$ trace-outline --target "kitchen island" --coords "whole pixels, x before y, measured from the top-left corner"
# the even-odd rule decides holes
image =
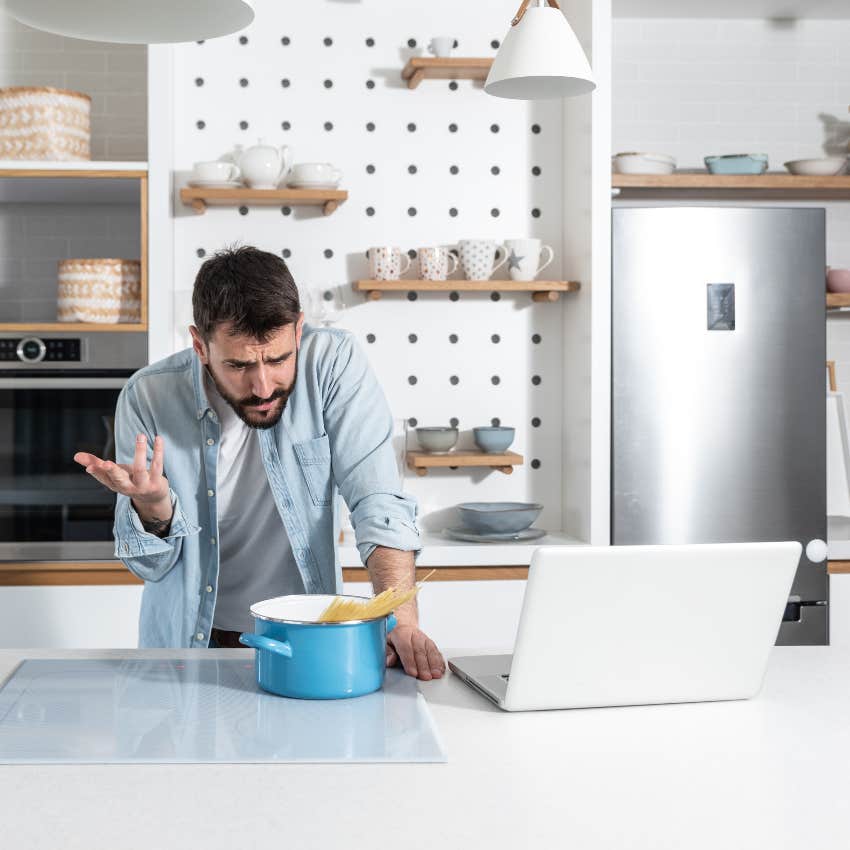
[[[843,793],[843,782],[850,759],[850,652],[826,647],[779,647],[773,651],[763,690],[755,700],[741,702],[504,714],[452,676],[420,685],[448,752],[448,764],[122,765],[1,765],[0,780],[4,848],[164,848],[233,848],[269,840],[290,848],[372,847],[389,842],[402,848],[543,848],[550,847],[697,850],[701,848],[846,848],[850,842],[850,804]],[[220,656],[251,659],[251,650],[0,650],[0,676],[4,680],[24,658],[194,658]]]

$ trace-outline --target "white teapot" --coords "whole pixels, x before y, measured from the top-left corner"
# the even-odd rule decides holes
[[[234,156],[234,160],[241,170],[242,178],[247,186],[258,189],[276,189],[290,169],[292,164],[292,154],[290,148],[284,145],[279,148],[265,144],[263,139],[259,139],[258,144],[243,151],[237,150]]]

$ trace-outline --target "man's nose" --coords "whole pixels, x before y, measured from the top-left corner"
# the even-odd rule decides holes
[[[266,399],[273,394],[274,389],[270,373],[265,365],[260,365],[255,372],[251,389],[255,396],[262,399]]]

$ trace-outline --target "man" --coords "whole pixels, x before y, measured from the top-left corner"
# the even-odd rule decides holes
[[[341,492],[350,510],[359,551],[376,593],[390,586],[410,588],[414,580],[414,558],[420,547],[415,501],[400,490],[392,442],[392,419],[385,398],[365,358],[347,331],[305,327],[297,289],[284,260],[250,246],[221,252],[201,265],[193,288],[193,347],[137,371],[122,390],[116,407],[116,464],[82,452],[74,456],[86,471],[117,494],[114,532],[117,556],[145,582],[140,620],[140,646],[238,646],[238,633],[254,629],[248,606],[263,599],[295,593],[337,594],[343,582],[336,552],[336,493]],[[446,666],[436,646],[419,628],[415,599],[395,612],[399,623],[388,636],[387,664],[401,663],[407,673],[425,680],[442,676]]]

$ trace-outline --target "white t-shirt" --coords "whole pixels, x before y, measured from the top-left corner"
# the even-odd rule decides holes
[[[205,369],[206,394],[222,425],[218,454],[216,490],[220,568],[213,626],[225,630],[254,632],[254,621],[249,609],[254,603],[277,596],[304,593],[304,585],[295,563],[289,539],[275,503],[262,460],[258,431],[245,424],[218,392]]]

